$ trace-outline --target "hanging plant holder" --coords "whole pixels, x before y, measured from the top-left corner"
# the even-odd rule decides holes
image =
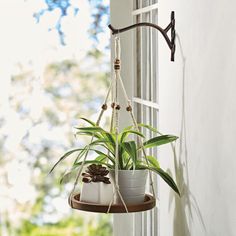
[[[119,173],[119,147],[119,111],[121,107],[118,101],[118,83],[120,83],[124,96],[127,102],[126,111],[131,115],[136,132],[137,134],[139,130],[133,111],[130,100],[127,95],[125,88],[120,75],[121,64],[120,55],[120,39],[115,36],[115,54],[114,67],[115,77],[112,81],[105,100],[104,104],[102,105],[100,114],[96,123],[97,127],[98,127],[103,114],[107,109],[107,101],[111,92],[111,98],[112,102],[111,105],[112,111],[111,124],[111,128],[114,132],[114,170],[110,173],[104,166],[93,164],[89,166],[85,173],[82,172],[87,155],[81,165],[72,191],[69,198],[69,203],[72,208],[85,211],[107,213],[124,213],[144,211],[152,209],[156,205],[152,176],[149,169],[149,176],[153,195],[145,194],[145,189],[147,174],[146,170],[135,170],[135,165],[133,170],[121,170],[129,172],[127,173],[129,174]],[[105,175],[111,174],[113,186],[113,194],[110,199],[109,204],[102,204],[102,197],[99,197],[102,190],[101,186],[108,184],[110,184],[110,179]],[[81,174],[83,177],[83,182],[82,194],[74,194],[75,187]],[[142,144],[141,149],[148,165],[146,153]],[[88,198],[84,197],[84,188],[89,189],[88,194]],[[128,193],[122,188],[122,184],[127,189]],[[137,191],[137,192],[130,190],[133,186]],[[92,143],[95,135],[94,132],[91,141]],[[88,185],[93,182],[93,187]],[[138,143],[142,143],[140,138]],[[88,151],[91,149],[88,146]],[[95,183],[96,189],[94,186]]]
[[[113,66],[114,70],[114,77],[112,80],[100,112],[96,124],[85,118],[81,118],[91,126],[85,127],[77,127],[79,134],[91,136],[91,142],[82,149],[78,148],[70,151],[63,155],[57,163],[53,166],[52,171],[58,163],[76,151],[80,151],[72,168],[79,168],[74,185],[69,197],[69,205],[74,209],[91,212],[108,213],[124,213],[137,212],[150,210],[156,206],[156,200],[151,171],[156,172],[176,193],[180,195],[178,188],[171,176],[166,172],[160,168],[158,161],[153,157],[147,155],[145,148],[150,148],[175,141],[178,137],[171,135],[163,135],[148,125],[138,124],[134,115],[131,101],[128,96],[120,74],[121,65],[120,54],[120,41],[119,37],[115,37],[115,57]],[[150,26],[159,30],[166,40],[168,45],[171,50],[171,60],[174,60],[175,46],[175,25],[174,12],[172,12],[170,24],[164,29],[156,25],[145,23],[141,23],[121,29],[116,29],[111,26],[109,26],[113,34],[118,34],[135,27],[144,26]],[[119,134],[119,111],[124,104],[119,105],[118,86],[119,85],[126,101],[125,109],[129,114],[133,123],[132,128],[127,129]],[[101,120],[104,113],[108,107],[108,100],[111,94],[111,106],[112,110],[111,119],[110,132],[106,131],[99,126]],[[140,131],[140,125],[160,135],[143,142],[144,135]],[[75,193],[75,189],[82,174],[83,185],[81,193]],[[150,187],[152,194],[145,193],[145,189],[147,174],[149,174]],[[87,160],[88,154],[92,149],[99,156],[93,160]],[[107,153],[94,148],[101,141]],[[126,141],[126,139],[129,134],[137,135],[137,140]],[[93,164],[88,166],[87,170],[83,173],[84,166],[88,164]],[[171,28],[171,39],[168,38],[167,33]],[[78,162],[82,156],[84,157],[82,161]],[[107,142],[111,144],[106,146]]]
[[[79,210],[91,212],[102,213],[127,213],[127,212],[123,204],[112,204],[109,210],[109,205],[96,204],[92,203],[81,202],[80,199],[80,194],[74,194],[69,202],[70,206],[74,209]],[[145,194],[144,202],[136,204],[128,204],[126,205],[129,213],[136,212],[145,211],[150,210],[155,207],[156,203],[156,202],[155,198],[151,195],[149,194]]]

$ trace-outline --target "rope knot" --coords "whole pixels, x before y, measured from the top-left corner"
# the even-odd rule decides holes
[[[119,191],[119,185],[117,183],[115,186],[116,191]]]

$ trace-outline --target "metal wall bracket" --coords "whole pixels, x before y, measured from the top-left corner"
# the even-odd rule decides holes
[[[173,10],[171,13],[171,20],[165,29],[164,27],[164,29],[157,25],[152,23],[146,22],[139,23],[131,25],[127,27],[118,29],[114,28],[110,23],[108,26],[112,32],[113,35],[121,33],[137,27],[145,26],[152,27],[160,31],[167,43],[169,48],[171,51],[171,61],[174,61],[175,51],[175,36],[176,38],[175,29],[175,13]],[[169,29],[171,33],[169,38],[168,33],[169,31]]]

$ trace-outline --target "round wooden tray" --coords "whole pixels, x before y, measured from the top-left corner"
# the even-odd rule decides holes
[[[74,209],[78,209],[79,210],[93,212],[103,213],[107,213],[109,205],[104,205],[91,203],[81,202],[80,199],[80,194],[76,194],[72,196],[71,203],[69,201],[70,206]],[[127,206],[129,213],[132,212],[137,212],[149,210],[155,207],[156,203],[156,202],[155,198],[151,195],[147,194],[145,194],[145,198],[144,202],[138,204],[128,205]],[[121,204],[115,204],[111,206],[109,213],[126,213],[125,207]]]

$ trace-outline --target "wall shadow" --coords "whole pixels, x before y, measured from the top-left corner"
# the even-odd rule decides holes
[[[196,215],[205,232],[206,232],[204,221],[199,208],[196,199],[190,190],[189,180],[188,163],[188,149],[187,142],[186,119],[185,105],[186,83],[186,75],[185,77],[186,69],[186,60],[180,38],[178,34],[176,36],[176,42],[179,46],[180,50],[182,65],[182,98],[181,125],[179,141],[180,139],[178,155],[176,152],[175,146],[173,144],[172,147],[174,158],[174,163],[176,176],[176,181],[181,193],[181,199],[175,193],[171,193],[169,204],[169,211],[172,204],[175,204],[174,216],[173,225],[173,236],[191,236],[191,226],[193,222],[193,215]]]

